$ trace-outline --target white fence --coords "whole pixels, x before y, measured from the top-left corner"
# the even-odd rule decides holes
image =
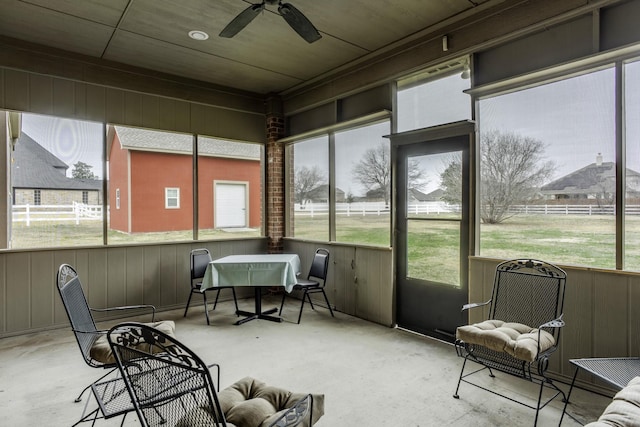
[[[383,202],[359,202],[355,203],[336,203],[336,215],[349,216],[388,215],[390,212],[390,207]],[[442,202],[424,202],[426,203],[412,204],[408,206],[410,214],[437,214],[457,211],[459,207],[448,205]],[[327,215],[329,210],[328,204],[324,203],[307,203],[303,205],[296,203],[294,209],[296,216],[308,216],[312,217],[316,216]]]
[[[534,215],[613,215],[616,207],[612,205],[556,205],[544,204],[546,205],[515,205],[510,208],[511,213]],[[336,215],[352,216],[383,215],[390,213],[390,208],[381,202],[360,202],[356,203],[336,203]],[[443,202],[423,202],[409,204],[406,212],[410,215],[428,214],[434,215],[459,211],[459,206],[447,204]],[[296,216],[319,216],[328,214],[328,203],[307,203],[303,205],[296,204],[294,208]],[[640,215],[640,205],[626,205],[626,215]]]
[[[102,205],[89,205],[75,202],[70,205],[13,205],[13,222],[25,222],[28,227],[32,222],[49,221],[74,221],[76,225],[85,220],[102,220]],[[598,206],[594,205],[513,205],[509,212],[533,215],[613,215],[615,207],[611,205]],[[336,203],[336,215],[349,216],[388,215],[390,211],[390,207],[382,202],[359,202],[355,203]],[[422,214],[435,215],[459,211],[459,206],[447,204],[443,202],[423,202],[409,204],[407,208],[410,215],[417,215]],[[307,203],[303,205],[295,204],[294,208],[296,216],[306,216],[310,217],[328,215],[329,207],[327,203]],[[626,205],[626,215],[640,215],[640,205]]]
[[[73,204],[67,205],[13,205],[12,210],[12,222],[26,222],[26,226],[30,226],[32,222],[51,221],[74,221],[76,225],[85,220],[102,220],[102,205],[90,205],[74,202]]]

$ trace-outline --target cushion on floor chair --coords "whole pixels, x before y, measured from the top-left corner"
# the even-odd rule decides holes
[[[90,350],[90,355],[93,359],[105,364],[115,364],[116,361],[108,341],[106,334],[101,334],[93,344]],[[169,320],[167,321],[160,321],[146,324],[161,331],[170,336],[174,337],[175,327],[174,321]],[[141,343],[141,350],[148,350],[148,346],[144,347],[146,343]],[[157,347],[152,347],[159,350],[156,351],[162,351]]]
[[[225,415],[227,427],[268,427],[297,402],[308,394],[306,393],[293,393],[284,389],[267,385],[262,382],[250,377],[245,377],[218,393],[221,408]],[[311,425],[307,419],[299,425],[306,427],[313,425],[324,413],[324,394],[312,394],[313,400]],[[190,413],[177,422],[176,427],[184,427],[198,425],[202,425],[203,410],[210,414],[209,408],[199,408]]]
[[[588,424],[584,427],[640,427],[640,375],[631,380],[628,385],[615,395],[611,403],[607,406],[602,414],[597,421]]]
[[[456,338],[470,344],[474,344],[481,345],[496,351],[505,352],[518,359],[530,362],[534,361],[538,354],[538,329],[519,323],[509,323],[498,320],[488,320],[480,323],[458,327],[456,333]],[[540,336],[540,351],[544,351],[555,345],[555,340],[553,336],[546,331],[542,330]]]

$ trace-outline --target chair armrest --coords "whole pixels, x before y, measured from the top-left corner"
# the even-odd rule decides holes
[[[479,307],[484,306],[490,303],[492,301],[490,300],[487,301],[482,303],[471,303],[463,305],[461,311],[465,311],[470,309]]]
[[[98,312],[123,311],[126,310],[147,309],[151,309],[152,313],[152,322],[155,321],[155,315],[156,309],[154,305],[133,305],[129,306],[122,306],[105,308],[101,309],[95,308],[90,308],[91,311]]]
[[[540,353],[540,346],[541,332],[543,328],[557,328],[565,326],[565,322],[562,320],[563,314],[561,314],[558,318],[550,321],[543,324],[538,327],[538,348],[537,350],[539,355]]]
[[[306,396],[296,402],[292,407],[287,409],[278,419],[271,423],[269,427],[292,427],[297,426],[303,422],[308,417],[311,426],[312,420],[312,415],[313,397],[311,394],[307,394]]]
[[[563,319],[562,320],[563,315],[560,316],[560,317],[551,321],[547,322],[542,325],[540,325],[538,329],[547,328],[556,328],[565,326],[565,323]]]
[[[216,382],[214,386],[216,391],[219,392],[220,390],[220,365],[215,363],[211,364],[208,364],[207,367],[210,370],[215,369],[216,371]]]

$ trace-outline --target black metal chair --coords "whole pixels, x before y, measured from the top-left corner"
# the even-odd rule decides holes
[[[497,265],[491,299],[487,302],[467,304],[463,306],[463,312],[470,309],[489,305],[488,320],[476,324],[457,327],[455,346],[458,355],[464,359],[454,397],[459,398],[458,392],[462,381],[536,410],[534,425],[536,426],[540,409],[560,395],[566,400],[564,392],[557,387],[547,375],[549,358],[558,348],[561,329],[564,325],[563,310],[566,274],[563,270],[553,265],[542,261],[527,259],[519,259],[504,262]],[[539,384],[540,387],[536,407],[527,403],[499,393],[494,390],[470,381],[468,377],[488,369],[490,377],[494,377],[493,369]],[[483,366],[465,374],[465,368],[467,361],[475,362]],[[543,391],[545,387],[551,389],[552,396],[543,402]]]
[[[230,392],[231,399],[225,400],[225,389],[220,393],[220,397],[207,365],[192,351],[179,341],[148,325],[128,321],[115,326],[108,332],[108,339],[116,358],[119,369],[142,426],[199,426],[226,427],[228,418],[233,410],[238,411],[238,407],[231,409],[230,403],[238,398],[236,389]],[[313,399],[311,395],[307,395],[291,406],[258,423],[272,427],[292,427],[312,418]],[[252,415],[245,413],[237,417],[245,422],[232,421],[236,427],[257,427],[248,423],[254,419]],[[251,411],[255,405],[245,405],[245,411]]]
[[[90,308],[85,297],[81,282],[75,269],[67,264],[61,264],[58,270],[56,281],[58,290],[84,361],[91,367],[108,369],[108,372],[96,381],[100,381],[116,368],[115,360],[105,360],[98,352],[94,351],[96,342],[100,339],[106,339],[106,330],[98,330],[91,312],[100,312],[148,309],[152,311],[152,321],[155,321],[155,307],[151,305],[142,305],[115,307],[103,309],[96,309]],[[76,399],[76,403],[80,401],[83,394],[91,387],[90,383]]]
[[[318,248],[315,253],[307,278],[308,279],[299,279],[292,290],[303,290],[302,299],[297,323],[300,323],[306,298],[314,311],[315,308],[311,299],[310,294],[321,292],[329,309],[332,317],[335,317],[324,288],[325,288],[326,281],[329,263],[329,250],[322,248]],[[281,315],[285,300],[287,296],[287,292],[283,292],[279,315]]]
[[[84,361],[89,367],[106,369],[106,373],[83,389],[74,401],[79,402],[86,391],[93,387],[95,398],[100,402],[102,398],[102,392],[110,381],[101,381],[117,369],[115,359],[111,353],[106,335],[107,330],[99,330],[96,326],[92,312],[109,312],[143,310],[151,312],[152,322],[155,321],[155,307],[151,305],[137,305],[113,307],[102,309],[90,308],[85,297],[81,282],[75,269],[67,264],[61,264],[58,270],[56,278],[56,285],[69,320]],[[154,322],[153,325],[162,328],[165,332],[172,333],[175,326],[172,321]],[[120,408],[112,412],[101,408],[104,417],[125,414],[127,409]],[[92,416],[96,419],[98,415],[97,410],[86,415],[84,413],[79,422],[88,421]]]
[[[208,305],[206,293],[209,291],[217,291],[213,307],[213,311],[216,308],[221,289],[230,289],[232,290],[236,313],[239,312],[235,288],[230,286],[226,287],[218,287],[206,289],[204,292],[200,290],[207,266],[212,260],[209,250],[205,248],[191,250],[190,256],[190,283],[191,289],[183,317],[186,317],[193,293],[201,294],[203,296],[206,319],[209,326],[210,322],[208,310]]]

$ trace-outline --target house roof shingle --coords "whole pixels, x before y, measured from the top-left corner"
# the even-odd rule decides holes
[[[102,190],[102,180],[78,179],[66,177],[66,171],[69,166],[39,144],[23,131],[15,145],[12,166],[12,187],[17,188],[83,190]]]
[[[148,151],[179,154],[192,154],[192,135],[126,127],[114,126],[122,147],[129,150]],[[261,145],[238,142],[233,142],[207,137],[200,136],[198,149],[199,155],[204,156],[219,157],[250,160],[260,160],[261,154]]]
[[[614,162],[596,162],[570,173],[551,182],[541,187],[542,194],[585,194],[598,193],[604,191],[615,191],[615,177],[616,171]],[[639,177],[640,173],[631,169],[626,168],[627,177]]]

